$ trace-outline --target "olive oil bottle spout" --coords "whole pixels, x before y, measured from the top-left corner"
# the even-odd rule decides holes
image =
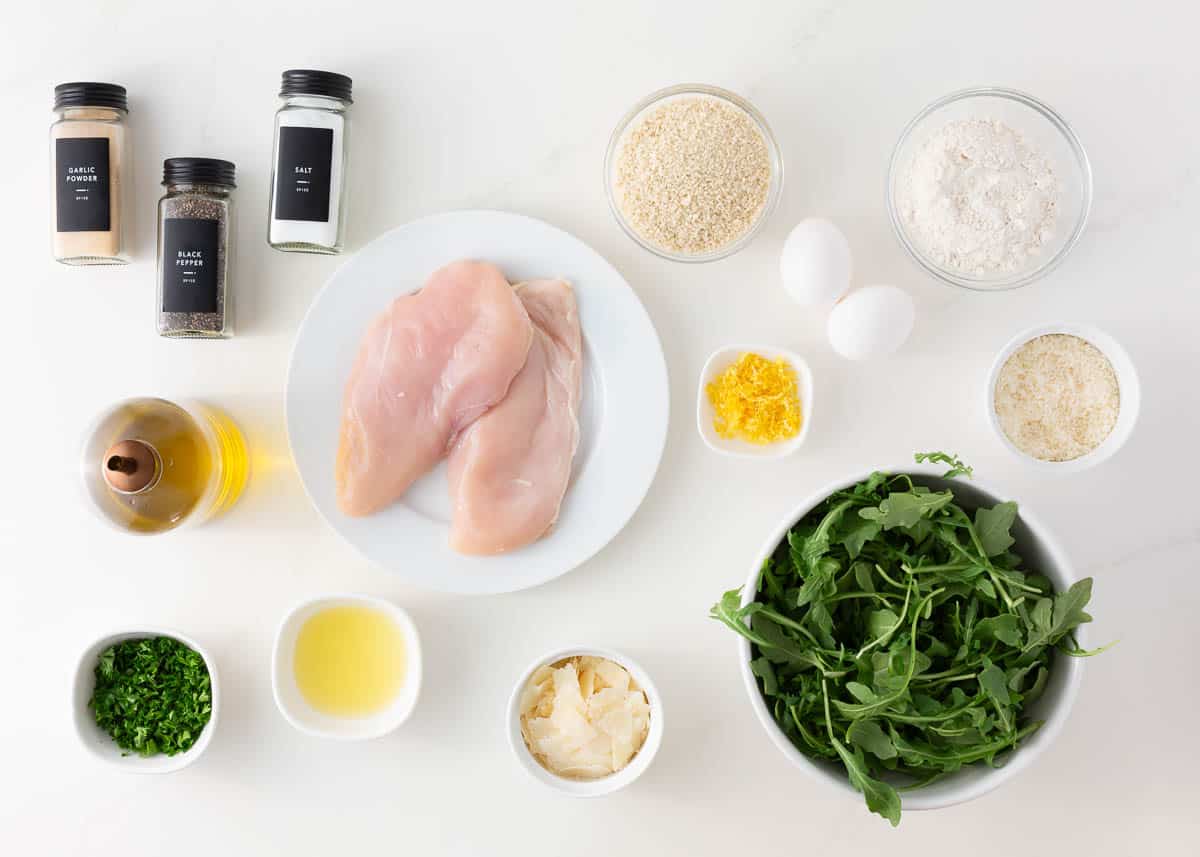
[[[113,445],[104,453],[103,471],[105,479],[114,490],[123,493],[137,493],[145,490],[153,484],[158,473],[158,456],[152,446],[140,440],[123,440]]]

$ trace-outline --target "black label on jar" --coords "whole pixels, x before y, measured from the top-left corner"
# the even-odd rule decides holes
[[[218,309],[218,224],[214,219],[168,218],[163,221],[162,295],[164,312],[216,313]]]
[[[93,138],[63,138],[55,140],[56,228],[58,232],[111,231],[109,148],[110,142],[107,137]]]
[[[330,215],[330,194],[333,144],[333,130],[324,128],[292,127],[280,127],[279,132],[279,149],[276,178],[275,218],[281,220],[328,222]]]

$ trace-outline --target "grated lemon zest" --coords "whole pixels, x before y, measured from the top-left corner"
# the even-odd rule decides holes
[[[802,414],[795,369],[783,357],[772,360],[755,353],[742,353],[738,359],[714,378],[706,387],[707,396],[714,409],[713,427],[719,436],[726,439],[739,438],[751,443],[764,445],[795,437],[800,431]]]

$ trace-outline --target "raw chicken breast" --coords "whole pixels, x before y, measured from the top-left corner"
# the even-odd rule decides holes
[[[513,382],[507,396],[461,434],[448,460],[452,516],[450,542],[452,549],[464,554],[497,554],[530,544],[545,534],[555,522],[569,481],[573,458],[579,443],[578,413],[581,395],[582,352],[581,331],[574,294],[569,284],[560,280],[542,280],[516,285],[516,291],[534,324],[534,339],[527,362]]]
[[[499,270],[487,263],[460,261],[436,271],[420,291],[396,299],[368,328],[346,385],[335,473],[339,507],[350,516],[366,516],[393,502],[444,457],[459,433],[504,397],[528,357],[534,331],[522,302]]]

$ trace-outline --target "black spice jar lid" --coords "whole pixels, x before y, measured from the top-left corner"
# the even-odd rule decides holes
[[[70,82],[57,85],[54,90],[54,110],[72,107],[98,107],[119,109],[128,112],[127,92],[125,87],[117,84],[94,82]]]
[[[232,162],[220,159],[189,157],[167,158],[163,165],[163,184],[200,184],[235,187],[235,166]]]
[[[283,72],[280,96],[299,95],[312,95],[336,98],[352,104],[352,79],[346,75],[325,71],[305,69],[291,69]]]

